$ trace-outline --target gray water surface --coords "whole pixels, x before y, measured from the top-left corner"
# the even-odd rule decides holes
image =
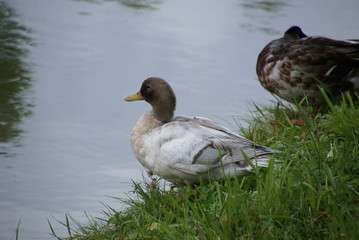
[[[123,102],[125,97],[138,91],[143,80],[151,76],[163,77],[170,82],[177,96],[177,114],[208,117],[232,129],[237,130],[232,117],[248,116],[249,103],[268,104],[275,99],[261,87],[256,78],[255,67],[257,57],[261,49],[271,40],[279,37],[292,25],[299,25],[307,35],[322,35],[338,39],[359,38],[358,0],[322,0],[318,1],[184,0],[153,1],[117,0],[0,0],[0,25],[1,29],[0,52],[0,239],[15,239],[15,229],[20,219],[20,239],[51,239],[48,218],[59,235],[66,236],[66,229],[56,222],[68,213],[81,223],[87,222],[84,212],[100,217],[105,203],[118,210],[124,207],[122,203],[108,196],[124,198],[131,189],[131,179],[141,181],[144,170],[133,155],[129,141],[132,126],[141,114],[150,108],[146,102]]]

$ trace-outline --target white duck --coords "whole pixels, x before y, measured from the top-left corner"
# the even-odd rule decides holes
[[[248,174],[252,169],[243,156],[242,151],[247,155],[251,162],[259,167],[266,167],[270,158],[276,151],[272,149],[256,144],[226,128],[208,119],[196,117],[177,116],[173,117],[176,105],[176,97],[170,85],[164,80],[160,78],[152,77],[144,81],[139,92],[126,98],[126,101],[144,100],[151,104],[152,110],[142,115],[133,128],[131,136],[131,144],[136,157],[141,163],[144,166],[155,174],[165,179],[174,183],[189,184],[195,184],[201,181],[205,182],[215,180],[220,181],[226,177],[241,176]]]

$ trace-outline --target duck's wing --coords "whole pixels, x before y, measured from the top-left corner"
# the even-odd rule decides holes
[[[313,37],[308,37],[300,39],[295,43],[305,45],[313,47],[314,48],[326,47],[331,52],[339,52],[344,54],[348,57],[350,58],[354,58],[359,57],[359,39],[346,40],[337,40],[319,36],[311,36]]]
[[[184,151],[187,156],[190,156],[190,161],[176,162],[175,167],[182,171],[193,173],[205,172],[212,168],[216,168],[220,166],[224,166],[235,163],[237,167],[240,167],[244,169],[250,169],[250,165],[246,162],[244,154],[256,165],[261,166],[266,166],[268,161],[269,156],[275,153],[275,151],[269,148],[256,144],[226,128],[210,120],[205,118],[178,116],[174,118],[170,124],[177,125],[177,128],[181,128],[186,133],[183,137],[187,143],[180,146],[184,147],[180,151]]]
[[[359,40],[347,41],[340,41],[322,37],[307,37],[294,42],[286,56],[288,67],[298,73],[292,72],[291,76],[301,76],[304,83],[308,83],[316,81],[316,79],[321,86],[322,84],[335,94],[336,90],[341,91],[353,89],[359,80],[359,59]]]
[[[336,65],[340,68],[344,65],[351,66],[351,68],[359,66],[359,62],[355,58],[359,58],[359,40],[354,40],[346,41],[336,40],[324,37],[316,36],[311,37],[306,37],[298,39],[293,41],[289,41],[287,47],[283,51],[278,57],[282,59],[286,57],[290,60],[292,60],[294,65],[305,66],[311,66],[319,68],[319,74],[321,66],[323,69],[323,74]],[[345,73],[349,75],[349,72]]]

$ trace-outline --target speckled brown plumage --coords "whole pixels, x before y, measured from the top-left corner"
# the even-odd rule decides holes
[[[293,26],[286,31],[283,37],[272,41],[262,50],[258,57],[256,69],[259,80],[263,87],[274,94],[290,102],[300,101],[306,95],[310,103],[319,105],[324,101],[321,93],[318,87],[323,87],[329,94],[336,95],[343,91],[359,92],[359,60],[354,58],[359,58],[359,40],[342,41],[330,39],[325,37],[307,37],[298,26]]]

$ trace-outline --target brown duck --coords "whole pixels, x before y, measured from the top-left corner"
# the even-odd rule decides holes
[[[353,93],[359,91],[359,40],[350,40],[346,41],[336,40],[324,37],[316,36],[309,37],[303,33],[300,27],[293,26],[285,32],[283,37],[272,41],[262,50],[258,57],[256,69],[259,80],[262,86],[272,93],[289,102],[300,102],[306,95],[309,104],[320,105],[323,103],[324,99],[320,90],[322,87],[330,96],[336,96],[342,92],[349,91]]]

